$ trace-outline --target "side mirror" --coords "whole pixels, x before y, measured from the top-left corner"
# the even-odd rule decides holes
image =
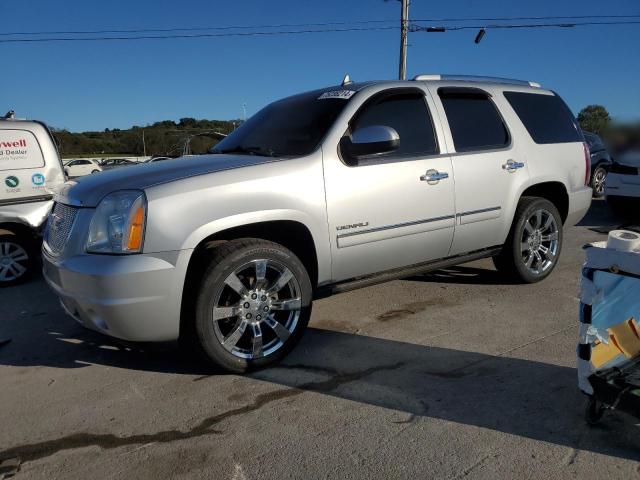
[[[400,138],[396,130],[387,126],[373,125],[357,129],[350,137],[344,137],[341,143],[342,149],[345,154],[351,158],[355,158],[385,154],[397,150],[400,145]]]

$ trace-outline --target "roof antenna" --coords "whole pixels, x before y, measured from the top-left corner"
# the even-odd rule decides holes
[[[346,74],[343,80],[341,85],[344,86],[348,85],[349,84],[353,83],[351,79],[350,78],[349,74]]]
[[[15,111],[13,110],[9,110],[5,115],[3,118],[6,119],[15,119]]]

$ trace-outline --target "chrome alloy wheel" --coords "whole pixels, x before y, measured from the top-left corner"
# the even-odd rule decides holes
[[[530,272],[536,275],[540,275],[553,266],[558,253],[559,243],[559,231],[558,226],[554,217],[550,212],[544,209],[538,209],[525,222],[521,242],[521,251],[522,259],[525,265]]]
[[[603,196],[605,189],[605,183],[607,172],[605,169],[600,167],[596,169],[594,173],[593,180],[592,185],[593,183],[593,189],[597,196]]]
[[[25,249],[18,244],[8,241],[0,242],[0,282],[8,282],[15,281],[26,273],[28,266],[29,257]]]
[[[267,356],[281,348],[296,328],[302,307],[301,292],[299,282],[288,268],[279,262],[269,259],[258,259],[242,265],[227,277],[221,290],[215,299],[213,310],[213,317],[215,335],[222,346],[233,355],[245,359],[255,359]]]

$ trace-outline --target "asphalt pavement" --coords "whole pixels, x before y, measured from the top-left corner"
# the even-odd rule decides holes
[[[597,427],[588,427],[583,419],[585,398],[577,388],[575,355],[578,325],[578,287],[584,243],[606,239],[606,231],[615,226],[602,202],[597,202],[581,225],[567,229],[561,261],[551,277],[536,285],[509,285],[486,260],[334,296],[316,302],[309,331],[295,351],[276,367],[242,377],[209,370],[194,359],[174,349],[124,346],[80,327],[64,313],[42,279],[0,290],[0,337],[13,340],[0,348],[0,476],[15,474],[15,479],[157,478],[268,479],[305,478],[547,478],[637,478],[639,474],[640,438],[635,418],[609,412]]]

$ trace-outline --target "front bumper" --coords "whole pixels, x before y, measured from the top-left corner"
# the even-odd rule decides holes
[[[606,178],[605,195],[610,196],[616,196],[635,197],[640,198],[640,175],[631,175],[625,174],[609,173]]]
[[[568,214],[565,223],[566,226],[574,226],[586,215],[591,205],[593,193],[592,189],[588,187],[584,187],[579,190],[569,193],[569,201]]]
[[[43,274],[48,284],[59,297],[64,310],[85,327],[124,340],[138,342],[156,342],[177,340],[179,333],[182,292],[190,250],[123,256],[94,255],[84,254],[58,260],[43,250]]]

